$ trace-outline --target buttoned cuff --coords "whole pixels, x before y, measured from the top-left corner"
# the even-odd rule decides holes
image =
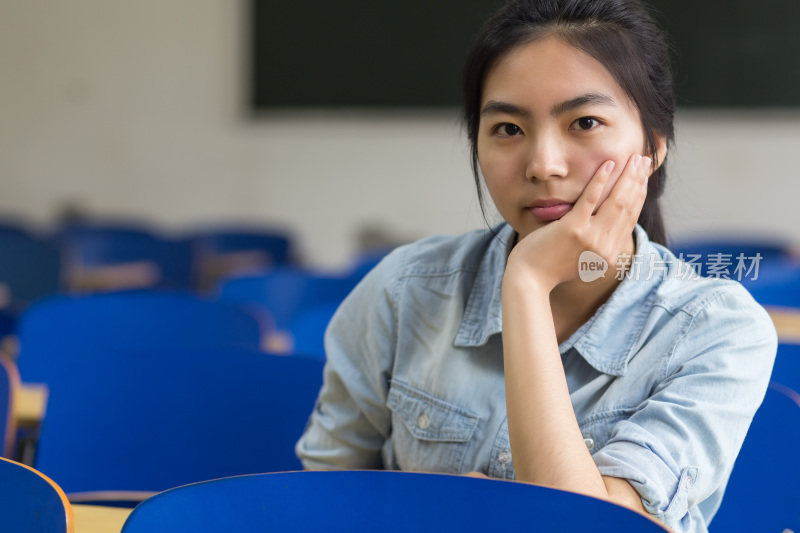
[[[601,475],[627,479],[641,497],[645,509],[657,519],[676,532],[698,531],[697,517],[689,512],[689,501],[698,476],[698,467],[686,466],[679,470],[673,470],[652,450],[632,442],[618,441],[608,445],[596,453],[593,458]]]

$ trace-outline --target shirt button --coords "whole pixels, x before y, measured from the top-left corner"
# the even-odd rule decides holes
[[[423,412],[417,419],[417,423],[419,428],[424,430],[428,428],[430,424],[429,416],[428,416],[427,412]]]
[[[595,444],[594,440],[591,438],[584,438],[584,441],[588,449],[591,450],[594,448]]]
[[[509,450],[502,450],[498,455],[498,461],[503,464],[508,464],[511,460],[511,454]]]

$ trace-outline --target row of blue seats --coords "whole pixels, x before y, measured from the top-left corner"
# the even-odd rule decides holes
[[[65,224],[49,237],[42,237],[23,225],[0,222],[0,287],[6,287],[6,295],[0,289],[0,308],[21,309],[38,297],[66,289],[89,291],[126,288],[212,289],[223,276],[233,273],[262,271],[269,267],[299,265],[293,257],[295,247],[290,232],[281,229],[261,227],[205,227],[187,231],[178,237],[166,237],[155,229],[128,223],[99,222]],[[766,305],[800,305],[797,291],[782,291],[783,286],[800,284],[800,259],[792,255],[785,243],[768,240],[729,240],[717,238],[700,241],[676,241],[670,245],[674,252],[693,264],[700,274],[736,279],[744,284]],[[368,258],[356,259],[353,269],[363,263],[372,264]]]
[[[0,223],[0,281],[10,293],[4,298],[19,306],[24,306],[39,297],[62,290],[92,291],[125,288],[158,288],[192,290],[212,288],[219,278],[234,272],[253,272],[276,266],[297,265],[296,246],[289,231],[273,227],[201,227],[186,231],[178,236],[166,236],[155,229],[142,226],[107,223],[87,223],[66,225],[46,236],[20,225]]]
[[[107,353],[84,351],[78,361],[56,363],[51,388],[51,404],[43,425],[40,450],[34,466],[64,488],[74,502],[103,500],[97,491],[110,491],[113,500],[125,499],[118,494],[136,491],[145,499],[135,518],[152,527],[146,508],[166,510],[161,504],[189,497],[197,509],[208,509],[191,489],[176,489],[155,497],[150,494],[182,485],[227,476],[299,469],[291,450],[312,408],[321,379],[321,361],[299,357],[279,357],[250,350],[220,347],[215,349],[166,349],[118,350]],[[800,395],[793,389],[773,381],[754,420],[732,474],[723,504],[711,525],[711,531],[795,531],[800,524],[800,489],[794,481],[800,474],[800,457],[795,450],[800,433]],[[304,480],[279,476],[271,479],[285,490],[280,499],[301,497],[292,487],[297,482],[310,491]],[[258,520],[284,520],[287,502],[272,508],[275,515],[265,515],[263,505],[241,513],[257,512]],[[343,492],[349,483],[347,475],[325,477],[328,488]],[[254,490],[254,483],[267,483],[257,493],[260,498],[273,498],[269,479],[257,476],[261,481],[241,482]],[[199,491],[231,491],[231,482],[222,480],[203,484]],[[474,497],[493,498],[484,491],[527,489],[498,489],[494,485],[471,485]],[[438,482],[428,481],[409,494],[425,493]],[[305,497],[331,497],[320,485]],[[371,477],[369,494],[376,494],[383,480]],[[610,522],[614,531],[626,531],[616,522]],[[782,354],[799,361],[800,353]],[[441,512],[439,497],[434,508]],[[576,499],[571,504],[586,507]]]
[[[189,290],[191,257],[198,258],[205,267],[206,294],[250,305],[273,330],[285,337],[302,311],[312,311],[296,326],[302,331],[318,329],[327,322],[336,306],[387,250],[361,255],[348,267],[340,271],[324,272],[305,269],[291,262],[291,240],[288,234],[271,233],[266,229],[198,231],[179,242],[166,240],[144,231],[125,228],[80,226],[64,229],[59,239],[60,247],[21,229],[0,226],[0,339],[16,330],[16,320],[32,302],[49,295],[100,292],[115,290],[154,288]],[[295,347],[304,351],[321,352],[321,340],[309,335],[299,335],[298,340],[314,339],[312,343]],[[294,346],[279,335],[272,335],[272,345],[277,351],[294,350]],[[235,279],[223,282],[233,271]]]
[[[323,357],[273,355],[262,350],[263,330],[257,316],[241,305],[179,293],[134,292],[83,296],[59,296],[36,303],[24,314],[19,332],[19,352],[15,361],[3,353],[5,379],[0,379],[0,435],[8,442],[14,435],[9,405],[20,382],[46,384],[49,396],[32,463],[71,494],[99,491],[159,491],[187,483],[228,475],[300,469],[292,448],[309,417],[322,381]]]
[[[415,473],[368,471],[340,471],[336,472],[290,472],[229,477],[180,487],[151,497],[140,504],[125,521],[121,533],[207,533],[225,531],[288,531],[297,532],[342,531],[379,531],[387,533],[462,531],[521,531],[533,529],[543,531],[648,532],[666,532],[665,528],[629,510],[594,498],[534,485],[457,476]],[[59,487],[40,473],[11,462],[0,460],[0,477],[10,482],[0,486],[0,515],[9,530],[33,533],[66,533],[71,530],[71,504],[61,495]],[[486,509],[486,512],[465,512],[465,509]]]
[[[240,228],[195,229],[177,237],[168,237],[151,228],[109,224],[71,224],[46,235],[18,226],[0,223],[0,307],[17,314],[33,301],[44,296],[64,292],[94,292],[123,289],[154,288],[197,291],[211,289],[218,279],[229,273],[262,270],[269,267],[293,264],[291,235],[287,231],[271,228]]]

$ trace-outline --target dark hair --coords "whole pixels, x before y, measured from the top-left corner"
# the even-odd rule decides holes
[[[472,48],[465,63],[463,82],[463,116],[471,149],[471,163],[480,202],[483,209],[477,146],[482,94],[486,75],[499,59],[516,47],[550,35],[558,36],[603,64],[638,108],[645,137],[646,151],[656,165],[656,134],[665,136],[668,143],[674,140],[674,99],[668,49],[663,36],[642,4],[636,0],[514,0],[505,5],[487,22]],[[666,177],[665,165],[661,164],[649,179],[647,197],[638,221],[653,241],[666,245],[666,232],[659,202]]]

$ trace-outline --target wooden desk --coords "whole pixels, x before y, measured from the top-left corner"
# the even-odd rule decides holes
[[[73,504],[72,507],[75,527],[73,533],[120,533],[124,523],[133,509],[81,504]]]
[[[765,306],[773,321],[777,331],[780,343],[796,344],[800,344],[800,309],[783,307]]]
[[[15,400],[15,417],[19,428],[37,428],[43,417],[46,409],[48,394],[47,386],[43,384],[27,383],[23,383],[18,390]]]

